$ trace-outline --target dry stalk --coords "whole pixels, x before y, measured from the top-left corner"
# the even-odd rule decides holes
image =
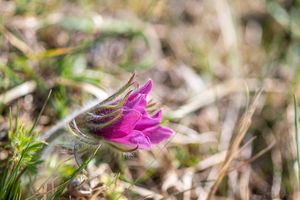
[[[260,96],[262,92],[262,90],[260,90],[256,95],[253,102],[249,108],[243,116],[236,130],[236,135],[232,142],[230,146],[227,154],[224,163],[223,163],[217,178],[210,191],[209,192],[208,196],[208,200],[212,199],[218,187],[223,179],[227,173],[230,165],[232,161],[236,156],[239,151],[239,147],[251,124],[253,114],[259,102]]]
[[[35,91],[37,87],[37,85],[35,81],[31,80],[23,83],[7,91],[2,94],[0,94],[0,103],[4,104],[5,105],[9,104],[10,102],[28,94],[29,94]]]

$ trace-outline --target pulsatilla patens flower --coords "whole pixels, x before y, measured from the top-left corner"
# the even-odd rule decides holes
[[[71,131],[84,141],[88,142],[92,144],[100,140],[105,142],[119,149],[124,150],[129,148],[133,150],[138,149],[150,149],[153,144],[157,144],[170,137],[173,133],[171,129],[161,126],[162,115],[162,111],[158,110],[155,114],[151,115],[146,111],[152,106],[151,102],[147,102],[147,96],[151,90],[153,84],[151,80],[147,81],[142,87],[134,90],[130,90],[135,84],[133,75],[129,81],[116,93],[92,108],[76,117],[68,124]]]

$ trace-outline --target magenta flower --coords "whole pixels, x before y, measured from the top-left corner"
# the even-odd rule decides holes
[[[153,84],[151,80],[147,81],[143,86],[134,91],[127,92],[125,96],[121,98],[117,97],[122,94],[134,84],[132,77],[128,83],[117,92],[117,93],[88,111],[78,116],[69,124],[72,131],[88,140],[88,136],[95,136],[102,139],[106,142],[120,149],[128,148],[135,149],[151,149],[153,144],[157,144],[169,138],[173,134],[172,130],[161,125],[162,115],[162,111],[158,110],[155,114],[151,115],[147,112],[147,108],[149,108],[149,104],[147,101],[147,96],[150,92]]]

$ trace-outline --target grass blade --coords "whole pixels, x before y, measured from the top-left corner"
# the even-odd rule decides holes
[[[294,107],[295,125],[296,139],[297,155],[298,171],[298,177],[300,183],[300,137],[299,133],[300,135],[299,126],[299,119],[298,104],[296,96],[294,94]]]
[[[94,157],[98,151],[101,145],[99,145],[92,155],[79,166],[80,167],[76,169],[70,176],[67,181],[66,181],[62,184],[61,184],[57,190],[54,194],[53,200],[54,199],[60,199],[60,198],[62,194],[69,182],[71,180],[79,173],[83,170]]]

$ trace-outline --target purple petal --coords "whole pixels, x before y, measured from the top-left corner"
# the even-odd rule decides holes
[[[173,133],[174,132],[170,129],[165,127],[159,126],[154,126],[156,127],[151,127],[144,130],[143,131],[144,134],[149,137],[150,140],[152,144],[157,144],[164,140],[168,139]]]
[[[126,102],[124,106],[127,107],[131,108],[129,109],[133,109],[137,110],[143,114],[147,111],[145,110],[147,105],[146,95],[144,94],[140,94],[136,96],[137,97],[133,99],[129,101],[129,100]]]
[[[141,114],[137,111],[133,109],[124,109],[121,119],[116,123],[112,125],[109,128],[101,130],[102,134],[98,134],[101,135],[106,139],[123,137],[133,131],[133,130],[137,123],[141,118]]]
[[[149,128],[157,125],[161,122],[162,116],[162,110],[159,110],[158,112],[151,117],[150,117],[147,115],[143,115],[141,120],[138,121],[135,127],[136,130],[141,130],[141,131],[147,128]]]
[[[108,140],[111,142],[113,142],[121,144],[128,146],[130,146],[134,148],[137,147],[141,149],[150,149],[151,147],[151,143],[148,137],[146,136],[141,132],[136,130],[133,130],[132,132],[125,136],[120,138],[112,138]]]
[[[153,84],[152,80],[148,80],[144,85],[136,90],[129,96],[128,101],[130,101],[134,99],[139,95],[137,94],[144,94],[146,95],[151,91]]]

